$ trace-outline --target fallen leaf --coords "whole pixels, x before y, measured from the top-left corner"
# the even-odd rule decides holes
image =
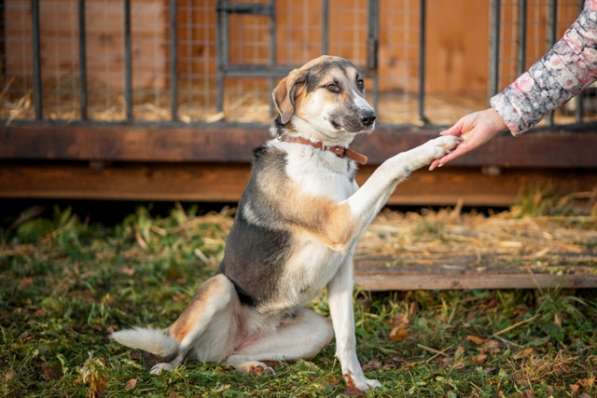
[[[500,345],[498,341],[494,340],[488,340],[483,343],[481,350],[483,352],[488,352],[493,354],[501,352],[500,351]]]
[[[373,370],[381,369],[382,365],[381,361],[377,360],[371,360],[363,365],[362,368],[364,371]]]
[[[24,289],[32,285],[33,281],[33,278],[29,277],[24,277],[26,278],[22,278],[19,283],[19,289]]]
[[[466,335],[466,340],[473,343],[477,345],[481,345],[481,344],[485,343],[486,339],[484,339],[484,338],[472,335],[468,335],[467,337]]]
[[[592,376],[587,378],[579,380],[578,383],[584,387],[587,388],[589,388],[593,386],[595,381],[595,376]]]
[[[452,369],[463,369],[465,366],[464,360],[461,360],[463,359],[455,361],[452,365]]]
[[[130,276],[134,275],[135,271],[134,268],[130,267],[128,267],[124,266],[119,269],[119,272],[127,275]]]
[[[44,362],[41,366],[42,375],[45,380],[53,380],[58,379],[62,376],[62,372],[60,368],[58,366],[50,364],[46,362]]]
[[[570,384],[569,387],[572,394],[575,395],[580,391],[580,385],[578,384]]]
[[[136,386],[138,382],[139,381],[135,378],[133,378],[128,380],[125,386],[125,391],[129,391],[133,390]]]
[[[3,376],[5,382],[9,382],[15,378],[16,374],[16,372],[12,369],[8,369]]]
[[[398,325],[400,326],[396,326],[390,331],[389,335],[389,339],[396,342],[404,340],[408,335],[408,327],[403,325]]]
[[[479,365],[484,363],[487,359],[487,355],[485,353],[481,353],[473,357],[472,362]]]
[[[463,357],[465,350],[463,346],[461,345],[459,345],[455,351],[454,353],[454,357],[455,359],[459,359]]]
[[[533,355],[534,353],[534,349],[531,347],[527,348],[526,348],[518,352],[514,355],[514,359],[518,359],[527,358]]]

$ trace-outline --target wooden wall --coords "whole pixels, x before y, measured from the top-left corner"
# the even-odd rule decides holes
[[[489,39],[489,0],[428,0],[427,31],[427,88],[433,93],[468,94],[487,95]],[[379,58],[382,90],[417,92],[419,0],[381,0]],[[215,29],[216,25],[215,0],[178,0],[179,68],[181,84],[190,83],[194,92],[204,92],[205,97],[212,97],[215,89]],[[168,31],[167,0],[133,0],[133,49],[134,87],[163,91],[168,84]],[[88,39],[88,64],[90,81],[121,90],[123,79],[123,9],[121,0],[87,0]],[[78,36],[75,0],[44,0],[41,4],[42,56],[44,79],[76,78],[78,65]],[[277,48],[278,64],[299,64],[321,53],[321,4],[319,0],[279,0],[276,4],[278,41]],[[361,64],[365,63],[367,26],[367,0],[331,0],[329,25],[330,39],[330,53],[342,56]],[[30,1],[5,0],[6,79],[14,76],[31,77],[31,34]],[[241,63],[266,63],[269,57],[267,18],[252,16],[232,16],[230,27],[230,61]],[[517,0],[502,1],[502,87],[515,77]],[[529,0],[528,23],[528,65],[546,50],[546,0]],[[558,36],[578,13],[578,0],[560,0],[559,5]],[[239,84],[258,84],[245,79]]]

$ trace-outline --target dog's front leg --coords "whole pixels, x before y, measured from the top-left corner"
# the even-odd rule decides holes
[[[358,238],[373,220],[376,215],[384,206],[397,185],[414,171],[427,165],[432,161],[445,155],[458,144],[460,138],[452,136],[443,136],[431,140],[411,150],[397,154],[380,165],[361,187],[350,197],[344,202],[349,205],[355,224],[354,237]]]
[[[364,374],[357,356],[356,349],[355,324],[354,320],[352,295],[353,287],[353,269],[352,252],[347,259],[342,265],[335,276],[328,285],[328,291],[330,311],[336,342],[336,356],[340,363],[343,377],[348,385],[352,385],[362,391],[381,386],[377,380],[367,379]]]

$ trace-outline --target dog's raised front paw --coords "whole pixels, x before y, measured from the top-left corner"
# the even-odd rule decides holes
[[[431,161],[442,157],[448,153],[458,145],[462,140],[460,137],[449,135],[445,136],[441,136],[433,139],[423,145],[432,149],[433,153]]]

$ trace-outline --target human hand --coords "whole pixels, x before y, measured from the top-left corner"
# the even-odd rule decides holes
[[[438,167],[441,167],[447,163],[471,151],[484,144],[490,140],[501,131],[507,128],[506,124],[498,113],[492,107],[484,110],[469,114],[463,117],[450,128],[441,132],[440,135],[452,135],[461,137],[463,140],[453,151],[439,159],[433,161],[428,170],[433,170]]]

